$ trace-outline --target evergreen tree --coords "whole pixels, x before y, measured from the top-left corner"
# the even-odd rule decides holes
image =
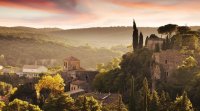
[[[128,111],[125,107],[125,105],[124,105],[122,100],[122,96],[119,94],[118,105],[117,111]]]
[[[147,78],[145,77],[143,81],[143,89],[144,93],[143,91],[144,95],[144,111],[148,111],[149,108],[148,104],[149,106],[150,94],[150,90],[149,90]]]
[[[184,91],[183,95],[181,97],[177,97],[174,103],[174,105],[173,110],[176,111],[194,111],[193,108],[192,104],[190,100],[187,96],[187,93]]]
[[[168,35],[166,38],[166,46],[165,44],[166,48],[166,49],[170,49],[170,40]]]
[[[131,92],[130,96],[129,109],[131,111],[135,111],[135,98],[134,94],[135,96],[134,91],[134,77],[132,75],[131,80]]]
[[[37,105],[29,104],[28,102],[17,99],[14,100],[8,104],[8,105],[4,107],[2,111],[42,111]]]
[[[166,108],[167,110],[166,101],[166,96],[164,91],[161,92],[160,101],[160,110],[163,111],[167,111]]]
[[[74,111],[101,111],[102,105],[101,107],[101,103],[100,105],[99,102],[91,96],[92,97],[80,96],[75,100],[75,104],[76,110]]]
[[[138,47],[138,38],[139,40],[138,35],[138,31],[135,21],[133,21],[133,36],[132,34],[133,40],[133,50],[136,50]]]
[[[43,107],[44,111],[57,111],[58,109],[62,111],[68,110],[70,111],[74,110],[75,106],[74,105],[74,99],[69,96],[68,94],[64,93],[63,94],[54,96],[52,95],[49,96],[45,102],[44,106]]]
[[[147,36],[145,40],[145,46],[147,46],[147,44],[149,37]]]
[[[162,50],[166,50],[166,40],[164,38],[162,46]]]
[[[159,111],[159,107],[160,103],[159,97],[156,91],[153,91],[152,96],[152,98],[150,104],[150,108],[149,106],[150,111]]]
[[[143,46],[143,36],[142,32],[140,32],[139,41],[139,48],[142,48]]]

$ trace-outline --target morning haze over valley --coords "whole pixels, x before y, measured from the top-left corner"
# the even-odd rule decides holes
[[[200,111],[200,20],[200,14],[199,9],[200,1],[196,0],[0,0],[0,103],[0,111]]]

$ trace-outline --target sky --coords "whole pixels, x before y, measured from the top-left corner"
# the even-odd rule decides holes
[[[123,26],[132,26],[132,20],[135,19],[138,26],[143,27],[155,27],[167,24],[172,23],[185,26],[200,26],[200,0],[0,0],[0,26],[23,26],[41,28],[45,28],[49,27],[54,28],[54,27],[66,29],[80,28],[95,27]]]

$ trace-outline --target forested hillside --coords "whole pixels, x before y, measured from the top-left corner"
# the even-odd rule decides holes
[[[6,36],[0,35],[0,53],[1,55],[0,64],[4,65],[21,66],[25,64],[35,64],[36,60],[38,64],[51,65],[62,65],[62,62],[64,58],[71,55],[76,57],[80,59],[81,63],[84,68],[95,68],[97,63],[102,63],[106,62],[110,60],[114,57],[116,57],[120,56],[120,53],[115,51],[110,50],[105,48],[93,48],[89,46],[76,46],[78,47],[72,46],[66,46],[56,43],[52,42],[48,42],[43,40],[31,38],[22,38],[10,36]]]

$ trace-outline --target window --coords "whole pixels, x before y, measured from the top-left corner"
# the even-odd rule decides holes
[[[165,60],[165,64],[167,64],[167,62],[169,61]]]
[[[168,72],[166,72],[166,76],[168,76]]]

